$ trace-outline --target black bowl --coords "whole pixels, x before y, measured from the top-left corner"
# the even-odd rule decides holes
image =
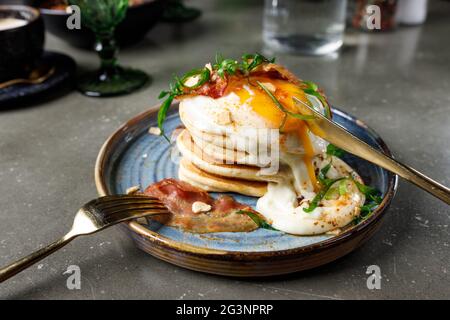
[[[26,77],[35,67],[42,54],[43,50],[45,36],[44,33],[44,25],[41,17],[39,11],[31,7],[19,5],[0,5],[0,18],[14,18],[27,21],[26,25],[0,31],[0,82],[6,81],[12,79]]]
[[[161,18],[166,4],[166,0],[146,0],[144,3],[129,7],[126,18],[116,27],[116,40],[121,47],[136,43],[144,38],[148,32]],[[91,49],[94,45],[95,41],[95,35],[88,29],[83,27],[79,30],[75,29],[71,30],[67,28],[66,24],[67,20],[70,15],[64,11],[41,8],[39,4],[43,1],[34,1],[34,5],[40,8],[41,14],[45,22],[46,29],[52,34],[76,47]]]

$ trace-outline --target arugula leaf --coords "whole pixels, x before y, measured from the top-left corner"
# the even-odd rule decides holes
[[[347,182],[349,180],[353,182],[361,193],[365,195],[366,199],[365,203],[361,208],[360,216],[354,218],[353,223],[357,224],[369,218],[373,213],[374,208],[382,202],[381,192],[375,188],[363,184],[350,177],[343,177],[335,179],[330,179],[326,177],[331,167],[332,163],[330,162],[320,170],[317,178],[322,187],[322,188],[311,201],[308,207],[303,209],[305,212],[310,213],[317,208],[323,199],[328,200],[332,199],[338,192],[340,196],[348,193]],[[340,183],[337,187],[333,186],[338,182]]]
[[[307,87],[302,90],[307,94],[309,94],[315,96],[322,104],[325,108],[327,118],[331,119],[331,110],[329,105],[322,93],[319,90],[319,89],[318,85],[310,81],[303,81],[303,82]]]
[[[235,213],[240,214],[245,214],[252,219],[259,228],[261,228],[271,230],[278,231],[278,230],[274,228],[269,224],[262,218],[257,214],[253,212],[246,210],[240,210]]]
[[[341,182],[339,184],[338,191],[339,189],[339,194],[342,195],[344,195],[349,192],[348,191],[347,187],[346,180],[341,180]]]
[[[256,81],[258,85],[271,99],[278,108],[279,109],[284,113],[292,117],[302,120],[310,120],[315,119],[314,115],[305,115],[293,113],[287,110],[280,102],[272,93],[272,92],[265,87],[260,81]]]
[[[184,75],[181,79],[180,82],[183,87],[190,89],[195,89],[201,86],[205,83],[210,79],[210,71],[209,69],[205,67],[206,68],[192,70]],[[199,78],[199,79],[196,84],[195,84],[191,86],[186,85],[186,83],[191,77],[195,77],[196,76],[200,77]]]
[[[220,65],[220,64],[224,59],[222,54],[218,52],[216,52],[215,57],[215,65]]]
[[[335,195],[337,195],[338,191],[339,191],[338,188],[334,187],[332,187],[332,189],[331,187],[325,195],[324,198],[326,200],[330,200],[334,199]]]
[[[175,97],[173,94],[170,94],[168,98],[162,103],[158,112],[157,123],[158,121],[158,126],[161,131],[161,133],[168,142],[170,142],[169,138],[165,135],[163,125],[167,115],[168,110],[170,107]]]
[[[185,88],[191,90],[199,87],[205,83],[210,80],[210,69],[206,68],[192,70],[187,73],[181,78],[174,76],[174,80],[169,85],[169,90],[164,90],[159,93],[158,99],[166,98],[162,103],[158,112],[158,126],[161,131],[161,133],[166,140],[170,142],[169,138],[165,135],[163,125],[165,121],[167,113],[173,101],[176,97],[185,93],[184,90]],[[188,79],[197,75],[199,78],[196,84],[189,86],[185,84]]]
[[[217,70],[218,75],[222,78],[224,78],[226,74],[228,74],[232,75],[236,73],[239,68],[239,62],[233,59],[224,59],[222,55],[220,54],[216,54],[215,63],[213,66],[213,69]]]
[[[158,114],[158,125],[164,137],[169,141],[168,137],[164,134],[163,125],[170,105],[177,96],[189,93],[193,90],[200,87],[211,79],[211,72],[209,68],[205,67],[204,68],[196,69],[189,71],[180,78],[176,76],[173,77],[173,81],[169,85],[169,90],[162,90],[157,99],[161,99],[165,98],[160,107]],[[275,59],[269,59],[258,53],[254,54],[245,54],[242,58],[242,62],[239,62],[233,59],[224,59],[221,54],[217,53],[215,59],[215,63],[213,68],[221,78],[224,78],[226,74],[231,75],[240,72],[248,76],[249,73],[258,66],[263,63],[270,63],[275,61]],[[187,82],[191,77],[198,77],[198,81],[192,85],[188,85]],[[291,116],[302,119],[304,116],[291,113],[287,111]]]
[[[303,209],[305,212],[310,213],[317,208],[319,204],[323,199],[330,200],[334,195],[337,192],[342,195],[348,192],[345,182],[349,177],[343,177],[335,179],[330,179],[326,177],[327,174],[331,168],[331,161],[319,171],[317,178],[319,182],[323,187],[315,196],[310,203],[309,207]],[[337,181],[341,181],[338,187],[332,187]]]
[[[339,148],[332,144],[329,144],[327,147],[326,152],[328,155],[335,156],[339,158],[341,158],[345,153],[345,151]]]
[[[318,89],[319,88],[318,85],[310,81],[304,81],[304,82],[308,87],[307,91],[308,90],[310,92],[316,92]]]
[[[321,185],[325,185],[327,184],[327,180],[326,176],[328,172],[331,168],[331,162],[330,162],[320,170],[317,178],[318,178],[319,183],[323,184]]]
[[[356,185],[360,192],[364,194],[365,196],[370,198],[373,196],[379,196],[379,195],[381,192],[375,188],[370,186],[365,185],[355,180],[354,181],[355,185]]]
[[[165,97],[171,93],[168,91],[161,91],[158,97],[158,99],[161,99]]]
[[[242,56],[242,60],[241,69],[244,73],[245,74],[247,74],[257,67],[261,64],[266,62],[267,63],[273,63],[275,62],[275,58],[269,59],[262,55],[258,53],[254,54],[246,54]]]
[[[331,179],[326,179],[326,183],[323,187],[316,195],[311,201],[309,207],[303,209],[305,212],[310,213],[317,208],[319,204],[324,198],[330,189],[332,185],[341,180],[346,179],[348,179],[345,177],[341,177],[343,178]]]
[[[379,205],[382,201],[381,192],[375,188],[363,184],[353,179],[353,181],[357,187],[359,191],[365,195],[366,199],[365,204],[360,208],[361,210],[360,215],[353,220],[355,225],[367,219],[373,214],[375,207]]]

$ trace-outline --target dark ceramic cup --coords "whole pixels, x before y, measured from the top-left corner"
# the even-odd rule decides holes
[[[44,25],[38,9],[20,5],[0,5],[0,22],[1,27],[0,30],[0,82],[22,77],[26,77],[35,67],[42,55],[44,44]],[[6,21],[10,22],[13,18],[25,21],[22,25],[15,26],[15,24],[10,25],[5,23]]]

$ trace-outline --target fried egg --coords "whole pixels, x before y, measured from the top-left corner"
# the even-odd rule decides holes
[[[293,113],[300,113],[293,98],[300,100],[323,112],[325,108],[316,97],[306,94],[296,85],[285,80],[262,77],[252,77],[250,81],[244,77],[231,80],[223,97],[215,99],[209,96],[195,95],[183,97],[180,102],[180,117],[196,143],[201,141],[200,134],[223,136],[233,143],[233,151],[242,151],[250,153],[245,164],[259,166],[257,150],[260,140],[250,129],[280,129],[279,142],[279,152],[280,170],[289,170],[288,179],[284,171],[282,180],[267,179],[268,183],[267,193],[258,200],[256,209],[268,219],[276,229],[289,233],[299,235],[319,234],[345,226],[357,215],[365,199],[349,178],[344,182],[347,193],[324,199],[318,207],[308,214],[304,210],[321,189],[316,177],[318,170],[331,162],[331,168],[328,173],[328,178],[346,177],[352,175],[355,179],[360,180],[359,176],[343,161],[326,155],[327,142],[311,133],[303,120],[288,116],[277,107],[269,95],[256,85],[257,81],[263,84],[278,99],[285,109]],[[256,150],[252,155],[250,150]],[[246,144],[241,143],[245,140]]]

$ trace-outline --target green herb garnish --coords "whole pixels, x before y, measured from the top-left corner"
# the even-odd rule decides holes
[[[347,185],[346,180],[341,180],[339,184],[338,191],[339,189],[339,194],[342,195],[346,195],[344,194],[348,193]]]
[[[263,63],[273,63],[275,62],[275,58],[269,59],[258,53],[254,54],[246,54],[242,56],[242,60],[241,69],[245,75],[249,75],[247,74]]]
[[[256,81],[258,85],[271,99],[280,111],[281,111],[286,115],[302,120],[310,120],[315,119],[314,115],[306,115],[298,114],[291,112],[284,107],[277,98],[273,95],[271,91],[266,88],[261,82],[257,81]],[[283,121],[282,126],[283,127],[285,122],[286,116]]]
[[[380,191],[373,187],[365,185],[355,180],[354,181],[354,182],[360,192],[364,194],[367,197],[372,197],[379,196],[380,192]]]
[[[185,87],[184,82],[187,81],[187,77],[185,76],[181,79],[175,76],[174,75],[174,80],[169,86],[169,91],[161,91],[158,98],[161,99],[166,98],[161,105],[159,110],[157,120],[158,118],[158,126],[161,131],[161,133],[166,140],[170,142],[169,138],[165,134],[163,126],[165,120],[169,109],[174,99],[178,96],[184,94],[184,89]],[[186,75],[193,74],[190,76],[194,76],[198,74],[198,70],[193,70]],[[206,72],[200,73],[201,75],[199,81],[203,81],[202,79],[206,76]],[[209,69],[208,71],[208,77],[209,75]],[[205,82],[209,80],[207,79]]]
[[[278,230],[274,228],[269,224],[262,218],[257,214],[253,212],[246,210],[240,210],[235,213],[240,214],[245,214],[253,220],[259,228],[261,228],[271,230],[278,231]]]
[[[327,146],[326,153],[331,156],[335,156],[339,158],[341,158],[345,153],[345,151],[339,148],[332,144],[330,144]]]
[[[194,89],[198,88],[208,81],[210,78],[210,71],[207,67],[200,69],[195,69],[187,73],[182,77],[180,81],[183,87],[190,89]],[[190,78],[191,78],[194,77],[198,78],[197,82],[195,84],[191,85],[190,86],[186,84]]]
[[[159,129],[160,127],[161,133],[168,142],[170,142],[169,138],[165,135],[163,127],[163,124],[166,118],[168,110],[170,107],[175,97],[174,95],[170,94],[167,99],[163,102],[159,110],[157,118],[158,125]]]
[[[361,207],[361,211],[359,216],[355,218],[353,222],[356,225],[361,222],[367,219],[372,215],[375,208],[377,206],[382,202],[381,192],[375,188],[363,184],[353,179],[352,179],[355,184],[360,192],[364,194],[366,198],[365,204]]]
[[[328,200],[331,199],[332,195],[339,189],[337,188],[331,188],[335,183],[341,180],[346,179],[345,177],[336,179],[330,179],[326,177],[327,174],[331,168],[331,161],[319,171],[317,178],[322,187],[321,191],[313,198],[308,208],[303,208],[304,212],[310,213],[317,208],[319,204],[324,198]]]
[[[326,200],[330,200],[334,199],[336,195],[337,195],[339,190],[337,189],[339,188],[334,187],[330,188],[323,198]]]
[[[310,81],[303,81],[303,82],[306,86],[307,87],[302,90],[307,94],[309,94],[315,96],[322,104],[325,108],[326,112],[326,114],[325,114],[327,118],[331,119],[331,110],[329,105],[323,94],[320,91],[318,85]]]
[[[317,208],[319,204],[324,198],[327,194],[331,187],[333,185],[337,182],[347,178],[345,177],[341,177],[343,178],[331,179],[326,178],[325,183],[322,188],[311,201],[309,207],[303,209],[305,212],[310,213]]]
[[[320,170],[317,178],[320,184],[325,185],[327,184],[327,180],[329,180],[326,176],[328,172],[331,168],[331,162],[330,162]]]
[[[224,59],[222,55],[220,54],[216,54],[215,60],[215,64],[213,65],[213,69],[217,70],[218,75],[222,78],[224,78],[226,74],[233,75],[236,73],[239,68],[239,62],[235,60],[231,59]]]
[[[191,93],[191,91],[200,87],[211,79],[211,70],[206,67],[199,69],[195,69],[190,71],[180,78],[175,76],[173,82],[169,85],[169,90],[160,92],[159,99],[166,98],[162,103],[158,113],[158,126],[163,136],[169,141],[169,140],[165,134],[163,126],[168,111],[174,99],[178,96]],[[239,72],[245,76],[249,76],[250,72],[263,63],[273,63],[275,59],[269,59],[258,53],[254,54],[246,54],[242,56],[242,60],[241,62],[231,59],[224,59],[220,54],[216,54],[215,63],[212,68],[221,78],[225,78],[228,75],[233,75]],[[193,84],[187,83],[190,78],[194,77],[198,80]]]
[[[317,208],[319,204],[323,199],[327,200],[331,200],[334,196],[338,194],[342,196],[348,193],[347,181],[349,180],[353,182],[360,192],[364,194],[366,198],[364,205],[360,208],[361,210],[360,215],[354,219],[354,225],[369,218],[373,212],[374,208],[382,202],[381,192],[375,188],[363,184],[350,177],[343,177],[336,179],[330,179],[326,177],[331,167],[331,161],[319,171],[317,178],[322,187],[322,188],[311,201],[308,208],[303,208],[304,212],[310,213]],[[341,150],[330,144],[332,152],[328,153],[329,154],[336,155],[336,149]],[[334,186],[339,180],[340,182],[336,187]]]

